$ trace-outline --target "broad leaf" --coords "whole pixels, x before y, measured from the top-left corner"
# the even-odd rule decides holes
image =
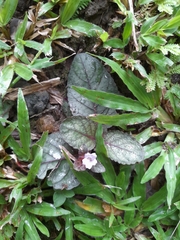
[[[134,164],[137,162],[141,162],[144,158],[144,152],[142,146],[133,138],[129,135],[125,133],[123,133],[119,131],[108,131],[110,132],[104,134],[104,141],[108,156],[114,161],[115,161],[121,164]]]
[[[79,182],[74,175],[67,161],[66,160],[62,160],[60,163],[60,165],[54,170],[53,170],[48,178],[48,180],[51,182],[48,182],[48,186],[49,185],[53,184],[52,185],[54,189],[59,189],[64,190],[62,189],[70,190],[76,187],[80,184]]]
[[[83,147],[87,149],[88,150],[92,150],[95,146],[95,137],[97,126],[97,124],[88,119],[87,119],[83,117],[73,117],[66,119],[60,126],[60,133],[64,140],[65,141],[71,146],[76,149],[80,149],[80,147]]]
[[[45,178],[47,171],[51,169],[54,169],[58,163],[58,161],[62,158],[62,154],[60,150],[59,145],[64,145],[65,143],[62,139],[60,134],[58,133],[60,132],[56,132],[49,135],[43,148],[43,160],[40,167],[38,174],[37,173],[38,178],[42,179]]]
[[[97,90],[112,93],[119,93],[113,79],[100,62],[99,60],[87,54],[83,53],[81,54],[77,54],[72,63],[68,78],[68,98],[71,110],[73,115],[87,116],[91,114],[97,114],[97,113],[106,115],[115,113],[115,110],[109,109],[92,102],[83,97],[78,93],[71,88],[72,85],[83,87],[87,89],[93,90]]]

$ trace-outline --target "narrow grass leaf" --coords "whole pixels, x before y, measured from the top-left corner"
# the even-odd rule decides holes
[[[177,210],[174,206],[171,210],[167,209],[167,206],[163,206],[165,207],[161,206],[163,207],[159,208],[149,216],[148,221],[149,222],[153,222],[158,221],[162,219],[166,218],[173,215]]]
[[[86,210],[87,211],[91,212],[95,214],[102,213],[104,213],[104,210],[102,206],[103,203],[102,200],[101,200],[94,198],[90,197],[86,197],[86,198],[83,202],[79,201],[76,201],[76,204],[80,207]]]
[[[167,193],[166,185],[164,185],[159,191],[155,193],[146,200],[142,205],[142,210],[145,211],[153,211],[166,201]]]
[[[3,4],[1,4],[0,9],[0,26],[5,26],[11,19],[13,15],[16,10],[17,4],[18,4],[18,0],[5,0]]]
[[[18,157],[20,160],[27,160],[27,155],[24,151],[24,150],[15,139],[11,136],[9,136],[8,141],[7,139],[8,143],[9,146]]]
[[[121,197],[121,198],[125,195],[126,195],[128,187],[129,187],[129,180],[131,176],[132,171],[132,167],[127,165],[122,165],[121,167],[120,165],[120,170],[118,176],[116,178],[116,186],[120,188],[121,189],[119,194]]]
[[[119,201],[118,204],[123,205],[133,203],[140,199],[142,197],[140,196],[136,196],[138,197],[133,197],[122,200]]]
[[[26,233],[28,237],[27,239],[32,239],[41,240],[41,239],[33,222],[31,217],[28,213],[24,211],[25,213],[24,219],[21,220],[24,221],[24,230],[26,236]],[[27,238],[25,237],[24,235],[25,239]]]
[[[40,8],[38,12],[38,17],[42,16],[43,15],[50,10],[51,10],[56,3],[57,2],[48,2],[44,4],[41,4]]]
[[[14,180],[10,180],[2,179],[0,181],[0,189],[4,188],[8,188],[16,185],[18,183]]]
[[[1,131],[0,134],[0,144],[4,144],[4,143],[8,138],[14,130],[15,128],[15,124],[13,125],[13,124],[6,127],[7,128],[2,128],[0,131]]]
[[[98,157],[98,161],[100,161],[103,165],[105,167],[106,171],[102,173],[102,176],[104,180],[107,185],[113,185],[114,187],[116,176],[116,174],[112,164],[110,160],[107,156],[107,152],[105,147],[104,142],[102,135],[103,135],[103,130],[102,125],[99,124],[96,133],[96,152]]]
[[[73,89],[77,92],[83,96],[87,98],[91,101],[97,104],[110,108],[127,111],[131,111],[135,112],[146,113],[150,112],[150,110],[144,106],[138,101],[119,95],[102,91],[91,90],[81,87],[72,86]]]
[[[29,184],[32,184],[34,181],[38,172],[42,161],[43,149],[42,147],[38,146],[37,145],[36,152],[33,154],[32,159],[33,157],[33,162],[31,167],[29,171],[28,170],[27,180]]]
[[[76,224],[74,225],[75,229],[76,229],[92,237],[101,237],[105,236],[106,232],[104,228],[103,230],[103,227],[99,226],[96,225],[96,221],[93,225],[93,223],[91,224]]]
[[[40,232],[48,237],[50,236],[48,228],[36,217],[33,215],[32,214],[31,218],[34,224]]]
[[[149,144],[143,147],[145,154],[145,159],[150,158],[152,156],[156,155],[156,154],[161,152],[163,144],[162,142],[156,142]]]
[[[158,17],[156,14],[156,16],[149,18],[145,21],[144,22],[141,27],[141,31],[140,29],[141,34],[142,34],[146,33],[150,28],[151,30],[151,28],[153,24],[157,18]]]
[[[24,225],[24,221],[20,221],[19,224],[18,229],[17,227],[16,233],[15,240],[23,239],[23,235],[24,235],[23,231]]]
[[[43,47],[44,46],[40,43],[35,41],[30,40],[26,40],[28,41],[25,41],[25,45],[26,47],[34,49],[38,51],[42,49]]]
[[[136,198],[136,196],[141,196],[141,198],[137,201],[135,203],[136,206],[139,207],[140,207],[145,200],[146,198],[146,185],[140,183],[145,171],[144,167],[144,163],[142,162],[140,163],[135,165],[135,169],[136,175],[135,175],[132,188],[133,194]]]
[[[140,133],[136,135],[136,140],[141,144],[145,143],[152,135],[153,131],[153,128],[151,127],[146,128],[144,131],[143,131]]]
[[[77,1],[72,0],[68,0],[68,1],[65,6],[60,17],[61,21],[62,26],[63,25],[66,24],[67,21],[70,20],[70,19],[74,14],[78,8],[79,4],[82,1],[80,0],[75,0]]]
[[[26,13],[25,16],[23,20],[19,25],[16,32],[15,33],[15,39],[16,43],[19,39],[23,39],[24,35],[26,31],[27,24],[28,18]]]
[[[7,44],[0,40],[0,49],[9,50],[12,48]]]
[[[74,30],[78,32],[79,32],[83,33],[89,37],[95,37],[99,36],[105,32],[102,28],[97,25],[91,23],[80,19],[75,19],[71,20],[64,24],[64,26]]]
[[[167,155],[165,163],[164,165],[165,173],[167,184],[167,202],[170,209],[172,202],[172,201],[176,187],[176,180],[177,182],[176,175],[176,164],[174,156],[172,149],[169,148],[168,151],[168,157]]]
[[[114,115],[106,115],[98,114],[90,115],[90,117],[89,118],[94,121],[103,124],[117,126],[121,126],[122,128],[127,125],[132,125],[146,122],[147,121],[151,118],[151,114],[149,113],[143,113],[145,114],[139,113],[126,113],[128,114]]]
[[[150,180],[151,179],[155,178],[162,168],[166,160],[167,155],[166,155],[165,151],[162,151],[159,157],[156,158],[152,163],[148,169],[145,173],[141,181],[141,184],[143,184]]]
[[[14,66],[15,65],[11,64],[6,66],[1,70],[0,75],[0,95],[2,95],[2,97],[6,94],[7,90],[9,87],[11,83],[14,73]]]
[[[29,80],[32,78],[33,74],[32,70],[28,67],[25,65],[21,63],[16,62],[14,65],[14,69],[17,75],[18,75],[22,78],[28,81]]]
[[[141,79],[140,79],[137,77],[129,70],[126,71],[120,67],[120,65],[112,60],[108,59],[109,58],[94,55],[92,55],[97,57],[100,59],[110,66],[118,75],[137,99],[146,107],[152,109],[158,104],[160,103],[160,92],[158,89],[153,92],[149,93],[147,93],[145,87],[141,85]]]
[[[175,132],[180,133],[180,126],[178,124],[166,123],[162,123],[162,125],[166,130]]]
[[[55,217],[69,214],[70,213],[69,211],[62,208],[54,208],[56,207],[52,204],[45,202],[40,203],[36,204],[28,205],[24,208],[29,212],[36,215],[50,217]]]
[[[29,116],[28,111],[24,97],[21,89],[19,89],[18,94],[17,112],[18,118],[18,126],[20,139],[22,146],[22,147],[24,151],[27,155],[27,160],[29,159],[30,155],[30,144],[31,140],[30,127]]]
[[[71,215],[67,215],[63,218],[65,218],[65,238],[69,240],[73,240],[74,238],[73,233],[74,233],[73,229],[73,225],[71,217]]]

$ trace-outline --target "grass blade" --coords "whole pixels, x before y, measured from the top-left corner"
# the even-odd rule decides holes
[[[18,126],[20,139],[22,146],[22,147],[24,151],[27,156],[27,160],[29,160],[30,156],[30,144],[31,140],[30,127],[29,116],[28,111],[24,97],[21,89],[19,89],[18,94],[18,102],[17,106],[18,120]]]

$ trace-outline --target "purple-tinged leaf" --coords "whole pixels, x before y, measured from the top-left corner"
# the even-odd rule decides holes
[[[60,165],[56,169],[52,171],[48,178],[50,185],[52,184],[53,188],[55,189],[59,189],[64,190],[62,189],[70,190],[76,187],[80,184],[79,182],[74,175],[67,161],[66,160],[62,160],[60,163]]]
[[[85,53],[81,53],[76,55],[71,66],[68,78],[68,99],[70,107],[72,114],[76,116],[80,115],[83,116],[87,116],[91,114],[102,114],[106,115],[115,114],[115,110],[93,103],[87,99],[82,96],[71,88],[72,85],[76,86],[83,87],[90,90],[97,90],[112,93],[119,93],[113,79],[107,71],[103,66],[99,60]]]
[[[95,137],[97,126],[97,124],[90,120],[85,118],[86,117],[80,117],[76,116],[78,117],[72,117],[65,120],[60,126],[60,133],[63,139],[71,146],[76,149],[81,149],[79,148],[84,147],[88,150],[86,151],[92,150],[95,146]]]
[[[144,152],[142,147],[134,138],[127,134],[119,131],[110,131],[104,134],[104,142],[107,152],[108,157],[112,160],[117,162],[121,164],[134,164],[137,162],[141,162],[144,158]]]

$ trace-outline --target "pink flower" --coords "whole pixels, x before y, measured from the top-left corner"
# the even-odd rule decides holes
[[[88,169],[90,169],[97,164],[97,158],[96,160],[97,156],[96,153],[86,153],[84,156],[84,158],[82,160],[83,165]]]

